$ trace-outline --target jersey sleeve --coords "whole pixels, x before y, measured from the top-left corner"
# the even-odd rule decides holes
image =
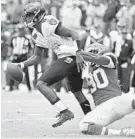
[[[117,67],[118,61],[116,56],[112,53],[105,53],[103,56],[107,57],[110,61],[108,65],[103,65],[104,67],[113,68],[115,69]]]
[[[43,36],[48,36],[53,33],[57,32],[57,31],[61,24],[61,22],[54,17],[55,16],[50,15],[48,16],[44,19],[44,20],[42,24],[42,32]]]

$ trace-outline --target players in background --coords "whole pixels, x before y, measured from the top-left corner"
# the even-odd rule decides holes
[[[119,21],[117,24],[118,30],[117,34],[114,36],[117,37],[115,41],[114,39],[112,46],[113,44],[112,48],[113,47],[112,49],[113,53],[117,56],[119,64],[118,65],[118,74],[122,90],[122,91],[126,93],[129,92],[130,80],[130,66],[131,58],[133,51],[133,44],[132,37],[130,33],[129,34],[127,28],[126,30],[126,25],[124,21]]]
[[[1,60],[2,60],[1,64],[3,69],[1,75],[2,75],[2,79],[6,78],[5,79],[5,83],[3,82],[2,81],[3,87],[4,90],[5,88],[5,91],[9,91],[10,89],[9,84],[8,86],[9,81],[9,77],[7,76],[6,75],[6,70],[7,60],[9,59],[11,52],[10,46],[11,36],[12,33],[11,32],[9,29],[9,28],[8,24],[7,27],[8,29],[2,28],[1,39]]]
[[[130,91],[128,92],[132,93],[130,94],[135,93],[135,30],[133,30],[133,47],[134,45],[133,49],[134,47],[134,51],[131,61],[131,70],[130,83]]]
[[[133,32],[133,41],[134,51],[131,61],[131,70],[130,83],[130,91],[128,92],[133,93],[135,93],[135,29]]]
[[[26,32],[23,27],[22,25],[18,25],[18,30],[12,37],[11,42],[12,54],[10,58],[11,62],[16,63],[22,62],[23,61],[27,59],[31,48],[31,44],[29,38],[26,37]],[[26,76],[26,83],[29,91],[31,91],[31,87],[29,77],[29,72],[27,67],[23,69],[24,72]],[[15,81],[11,79],[10,78],[9,84],[11,92],[14,89]],[[18,90],[18,86],[17,84],[17,88]]]
[[[110,49],[110,41],[108,37],[103,34],[105,33],[103,33],[101,28],[99,24],[97,23],[95,23],[93,27],[92,26],[89,32],[89,35],[88,36],[85,44],[85,48],[86,50],[89,45],[90,44],[95,43],[99,43],[105,45],[106,48]]]
[[[135,52],[131,60],[131,70],[130,83],[130,89],[129,93],[133,94],[134,92],[135,94]]]
[[[35,47],[33,56],[27,60],[16,65],[20,66],[22,68],[30,66],[39,63],[42,57],[42,52],[43,52],[45,48],[50,49],[56,53],[58,57],[58,60],[57,60],[42,74],[37,83],[37,87],[38,89],[58,111],[59,113],[57,117],[58,117],[58,121],[54,124],[53,123],[53,127],[56,127],[61,125],[67,121],[72,119],[74,116],[72,112],[66,107],[57,95],[56,93],[50,86],[55,83],[66,77],[68,77],[71,88],[71,90],[75,97],[78,101],[82,109],[85,114],[89,112],[90,110],[89,103],[86,99],[81,90],[83,81],[82,82],[80,68],[83,67],[83,59],[79,52],[81,50],[78,50],[77,46],[79,47],[80,45],[81,37],[74,31],[67,28],[63,26],[61,22],[51,15],[47,15],[44,8],[42,6],[39,2],[31,2],[25,7],[24,11],[23,20],[25,25],[29,28],[33,28],[32,37],[33,40],[35,44]],[[78,70],[77,72],[77,68],[78,66]]]
[[[122,118],[126,115],[132,113],[135,109],[135,95],[131,95],[130,93],[122,95],[121,89],[119,85],[117,73],[117,66],[118,62],[116,56],[112,53],[106,51],[108,51],[105,46],[102,45],[98,43],[92,43],[94,44],[88,46],[86,50],[87,51],[82,51],[80,52],[84,59],[87,65],[83,72],[82,76],[84,80],[86,80],[87,83],[89,87],[89,93],[91,93],[93,97],[96,107],[96,108],[84,116],[80,123],[80,131],[85,134],[94,135],[117,135],[122,136],[120,135],[131,136],[135,136],[135,130],[131,128],[125,128],[118,130],[112,129],[106,126]]]

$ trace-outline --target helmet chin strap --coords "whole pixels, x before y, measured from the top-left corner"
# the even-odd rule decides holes
[[[47,13],[43,13],[43,14],[39,20],[36,18],[35,19],[37,20],[35,24],[34,25],[38,23],[43,19],[46,14]]]
[[[26,25],[28,26],[26,27],[33,28],[34,24],[32,24],[32,22]]]

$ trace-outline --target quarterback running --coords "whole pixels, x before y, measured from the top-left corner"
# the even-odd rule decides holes
[[[107,127],[110,124],[122,118],[126,115],[132,113],[135,109],[135,95],[133,94],[122,94],[119,83],[117,75],[117,59],[115,55],[113,53],[107,52],[106,48],[102,45],[98,43],[94,43],[88,47],[86,51],[80,51],[80,53],[83,57],[87,65],[83,70],[82,77],[87,83],[89,87],[89,93],[91,93],[93,97],[96,107],[96,108],[84,116],[80,123],[79,128],[80,126],[80,131],[85,134],[94,135],[120,135],[131,136],[135,136],[135,129],[129,128],[124,128],[120,130],[111,129]]]
[[[80,44],[81,39],[78,33],[63,26],[61,22],[51,15],[47,15],[44,8],[42,7],[41,3],[37,2],[32,2],[27,4],[24,10],[23,20],[26,27],[31,28],[32,32],[32,38],[35,45],[34,53],[32,57],[31,57],[26,61],[16,64],[22,68],[30,66],[39,63],[43,52],[45,48],[50,49],[55,52],[58,58],[59,59],[49,67],[41,76],[38,80],[37,85],[38,90],[45,96],[53,106],[55,106],[59,113],[57,116],[58,117],[58,121],[52,127],[56,127],[61,125],[67,121],[72,119],[74,116],[72,112],[66,107],[57,95],[56,93],[50,86],[55,83],[66,77],[68,77],[69,82],[71,90],[75,97],[78,101],[82,109],[85,114],[89,112],[90,110],[89,103],[86,99],[82,92],[81,93],[82,85],[81,72],[78,72],[78,71],[83,64],[83,59],[78,52],[79,42]],[[78,66],[78,70],[77,69]]]

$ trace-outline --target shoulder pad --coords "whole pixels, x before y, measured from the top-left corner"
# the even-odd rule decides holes
[[[43,22],[47,22],[51,25],[55,25],[58,24],[58,20],[53,16],[51,15],[47,15],[47,17],[46,15],[43,21]]]

